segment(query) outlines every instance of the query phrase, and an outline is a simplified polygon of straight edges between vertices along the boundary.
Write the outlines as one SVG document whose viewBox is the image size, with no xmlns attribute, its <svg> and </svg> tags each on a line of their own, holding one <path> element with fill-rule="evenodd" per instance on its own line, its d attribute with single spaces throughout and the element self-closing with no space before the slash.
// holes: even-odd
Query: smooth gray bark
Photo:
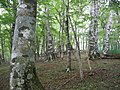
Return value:
<svg viewBox="0 0 120 90">
<path fill-rule="evenodd" d="M 47 56 L 46 54 L 47 60 L 51 60 L 54 59 L 54 48 L 53 41 L 50 29 L 49 18 L 49 6 L 46 6 L 46 52 Z"/>
<path fill-rule="evenodd" d="M 13 27 L 11 27 L 10 36 L 10 46 L 11 44 L 10 49 L 10 53 L 11 55 L 12 47 L 13 38 L 15 26 L 15 21 L 17 9 L 17 1 L 15 0 L 13 0 L 13 5 L 12 6 L 13 12 L 12 16 L 14 17 L 14 20 L 11 26 Z"/>
<path fill-rule="evenodd" d="M 89 31 L 89 59 L 93 60 L 93 59 L 97 58 L 98 52 L 98 0 L 91 0 L 90 3 L 90 9 L 91 21 Z"/>
<path fill-rule="evenodd" d="M 107 54 L 109 49 L 109 35 L 112 22 L 113 14 L 113 10 L 111 10 L 109 14 L 108 22 L 105 29 L 104 39 L 103 48 L 103 54 Z"/>
</svg>

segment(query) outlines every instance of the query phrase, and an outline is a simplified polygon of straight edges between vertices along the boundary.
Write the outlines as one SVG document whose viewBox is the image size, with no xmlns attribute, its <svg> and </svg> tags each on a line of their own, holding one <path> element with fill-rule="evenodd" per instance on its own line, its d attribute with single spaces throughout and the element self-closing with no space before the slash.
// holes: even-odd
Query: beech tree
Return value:
<svg viewBox="0 0 120 90">
<path fill-rule="evenodd" d="M 44 89 L 38 78 L 36 74 L 35 63 L 35 51 L 34 42 L 36 22 L 36 13 L 37 1 L 35 0 L 18 0 L 19 6 L 18 4 L 17 12 L 17 16 L 16 20 L 14 33 L 12 47 L 11 59 L 10 63 L 11 67 L 10 80 L 10 90 L 44 90 Z"/>
<path fill-rule="evenodd" d="M 71 67 L 75 69 L 77 65 L 74 67 L 74 63 L 77 59 L 79 62 L 80 78 L 83 79 L 84 77 L 84 63 L 86 59 L 87 59 L 90 70 L 91 70 L 89 59 L 93 60 L 97 58 L 99 53 L 108 54 L 120 54 L 120 9 L 119 11 L 120 0 L 17 0 L 0 0 L 0 64 L 4 64 L 2 63 L 11 61 L 10 62 L 11 69 L 10 74 L 10 90 L 15 90 L 19 89 L 24 90 L 35 90 L 44 89 L 39 80 L 36 74 L 35 65 L 35 55 L 36 57 L 36 62 L 43 61 L 39 63 L 41 63 L 55 58 L 55 62 L 60 63 L 65 60 L 65 66 L 66 72 L 70 72 L 72 70 Z M 108 55 L 101 55 L 101 58 L 106 58 Z M 38 11 L 36 13 L 36 6 Z M 99 13 L 97 12 L 99 7 Z M 114 15 L 112 14 L 114 10 Z M 89 13 L 90 10 L 90 15 Z M 90 26 L 89 24 L 90 21 Z M 62 69 L 64 68 L 59 68 Z"/>
<path fill-rule="evenodd" d="M 112 22 L 113 14 L 113 10 L 111 10 L 109 14 L 108 22 L 105 28 L 104 40 L 103 47 L 103 54 L 107 54 L 109 49 L 109 35 Z"/>
<path fill-rule="evenodd" d="M 91 0 L 90 3 L 90 11 L 91 19 L 89 31 L 89 59 L 93 60 L 94 59 L 97 57 L 98 49 L 98 0 Z"/>
<path fill-rule="evenodd" d="M 50 29 L 49 18 L 49 6 L 46 6 L 46 54 L 47 60 L 52 60 L 54 57 L 54 46 L 53 48 L 54 44 L 53 46 L 53 41 Z"/>
</svg>

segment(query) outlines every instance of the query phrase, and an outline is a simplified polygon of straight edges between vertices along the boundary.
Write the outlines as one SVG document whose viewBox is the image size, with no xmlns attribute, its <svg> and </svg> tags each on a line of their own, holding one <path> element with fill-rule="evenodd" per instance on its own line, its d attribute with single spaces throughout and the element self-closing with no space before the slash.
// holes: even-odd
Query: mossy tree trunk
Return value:
<svg viewBox="0 0 120 90">
<path fill-rule="evenodd" d="M 34 44 L 35 36 L 36 16 L 36 12 L 37 2 L 36 0 L 18 0 L 19 4 L 17 10 L 17 16 L 16 20 L 14 33 L 12 47 L 11 59 L 10 63 L 11 67 L 10 78 L 10 90 L 44 90 L 44 89 L 41 83 L 40 83 L 38 78 L 36 74 L 35 63 L 35 48 Z"/>
</svg>

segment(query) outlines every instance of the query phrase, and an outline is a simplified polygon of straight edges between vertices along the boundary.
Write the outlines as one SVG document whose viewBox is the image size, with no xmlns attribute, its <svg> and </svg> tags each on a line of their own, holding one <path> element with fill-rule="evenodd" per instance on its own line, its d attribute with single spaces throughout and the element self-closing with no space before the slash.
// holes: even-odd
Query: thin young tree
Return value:
<svg viewBox="0 0 120 90">
<path fill-rule="evenodd" d="M 70 72 L 71 70 L 71 50 L 70 52 L 71 46 L 70 41 L 69 28 L 69 0 L 67 0 L 66 3 L 66 16 L 65 25 L 66 33 L 66 37 L 67 41 L 66 39 L 67 47 L 66 46 L 67 49 L 67 61 L 66 72 Z"/>
<path fill-rule="evenodd" d="M 61 17 L 62 15 L 61 20 L 62 18 L 61 23 L 62 28 L 61 26 L 62 31 L 61 34 L 62 32 L 61 39 L 61 58 L 63 61 L 64 53 L 64 40 L 63 42 L 64 38 L 64 34 L 65 28 L 65 22 L 64 24 L 65 20 L 65 8 L 62 8 L 63 7 L 65 6 L 64 3 L 66 1 L 62 0 L 61 12 L 62 12 L 61 15 L 62 13 Z"/>
<path fill-rule="evenodd" d="M 18 0 L 19 6 L 18 4 L 17 12 L 17 16 L 16 20 L 14 33 L 12 47 L 11 59 L 10 63 L 11 67 L 10 78 L 10 90 L 44 90 L 44 89 L 38 78 L 36 74 L 35 63 L 35 52 L 34 48 L 35 48 L 34 44 L 35 38 L 34 39 L 35 35 L 36 18 L 36 14 L 37 0 Z"/>
<path fill-rule="evenodd" d="M 69 17 L 70 22 L 71 26 L 74 36 L 75 42 L 76 42 L 77 52 L 77 58 L 79 65 L 80 75 L 81 81 L 83 78 L 83 70 L 81 57 L 80 53 L 80 49 L 79 42 L 78 42 L 76 33 L 74 29 L 74 26 L 73 26 L 71 18 Z"/>
</svg>

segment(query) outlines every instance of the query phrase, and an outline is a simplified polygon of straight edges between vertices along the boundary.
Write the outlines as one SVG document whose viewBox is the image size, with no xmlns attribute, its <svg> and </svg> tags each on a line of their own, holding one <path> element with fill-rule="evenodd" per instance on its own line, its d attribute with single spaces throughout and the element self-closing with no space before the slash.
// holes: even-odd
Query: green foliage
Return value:
<svg viewBox="0 0 120 90">
<path fill-rule="evenodd" d="M 61 24 L 60 24 L 63 19 L 65 19 L 66 6 L 66 1 L 64 0 L 64 2 L 61 0 L 37 0 L 37 16 L 36 20 L 37 24 L 36 29 L 36 34 L 38 37 L 41 45 L 43 37 L 45 37 L 46 26 L 45 25 L 46 19 L 49 19 L 51 34 L 52 32 L 52 37 L 56 38 L 55 39 L 54 41 L 55 43 L 55 47 L 56 47 L 59 41 L 59 37 L 62 41 L 66 42 L 66 38 L 65 29 L 63 32 L 64 33 L 62 37 L 62 32 L 60 29 L 62 27 Z M 90 19 L 89 10 L 90 10 L 89 6 L 90 2 L 87 0 L 70 0 L 69 5 L 69 17 L 71 17 L 73 26 L 75 30 L 76 31 L 80 30 L 78 33 L 77 31 L 77 38 L 79 38 L 82 36 L 87 37 L 88 39 L 89 23 Z M 104 32 L 105 27 L 108 20 L 109 12 L 111 9 L 115 11 L 115 14 L 112 25 L 112 30 L 116 30 L 110 34 L 110 44 L 112 44 L 114 40 L 115 41 L 119 40 L 119 34 L 116 33 L 120 33 L 120 24 L 119 26 L 120 18 L 119 12 L 120 14 L 120 2 L 110 2 L 108 6 L 106 6 L 106 3 L 108 2 L 101 2 L 101 0 L 100 0 L 99 5 L 100 5 L 99 10 L 98 24 L 99 30 L 98 34 L 99 46 L 102 46 L 103 42 Z M 5 50 L 5 55 L 7 58 L 10 54 L 10 42 L 11 38 L 10 34 L 12 30 L 12 24 L 15 20 L 16 17 L 14 16 L 16 15 L 15 6 L 17 9 L 17 1 L 15 0 L 0 0 L 0 10 L 4 10 L 2 11 L 4 12 L 0 13 L 0 23 L 1 25 L 0 38 L 3 37 L 5 42 L 5 46 L 4 44 Z M 70 39 L 73 45 L 75 44 L 73 41 L 73 33 L 71 29 L 70 21 L 69 20 L 70 38 L 72 39 Z M 49 6 L 49 16 L 50 17 L 46 18 L 46 14 L 45 10 L 46 6 Z M 112 35 L 113 34 L 117 37 L 113 37 Z M 1 52 L 1 45 L 0 47 L 0 54 Z M 65 22 L 64 20 L 64 24 L 65 26 Z M 84 31 L 81 32 L 81 30 L 82 30 Z M 60 37 L 59 35 L 60 33 Z"/>
</svg>

